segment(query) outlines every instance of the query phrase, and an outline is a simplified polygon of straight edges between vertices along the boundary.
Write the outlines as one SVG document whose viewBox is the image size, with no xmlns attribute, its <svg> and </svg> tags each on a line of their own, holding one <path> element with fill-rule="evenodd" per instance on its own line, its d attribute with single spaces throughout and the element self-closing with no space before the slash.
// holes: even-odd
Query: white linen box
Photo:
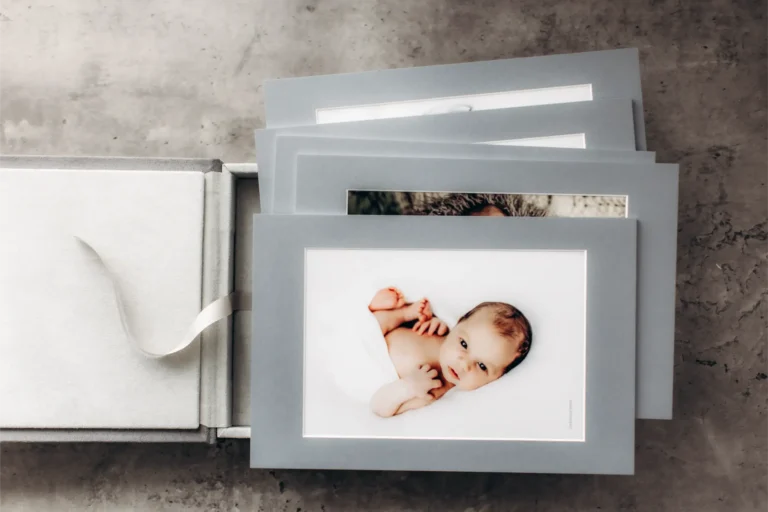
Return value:
<svg viewBox="0 0 768 512">
<path fill-rule="evenodd" d="M 119 289 L 130 330 L 143 349 L 164 353 L 180 342 L 205 306 L 233 296 L 234 176 L 217 160 L 120 158 L 25 157 L 0 156 L 0 404 L 0 441 L 202 441 L 215 439 L 215 429 L 231 426 L 231 392 L 232 316 L 228 316 L 207 327 L 188 347 L 168 357 L 152 358 L 135 349 L 123 327 L 111 282 Z M 80 240 L 93 249 L 109 271 L 103 272 Z"/>
</svg>

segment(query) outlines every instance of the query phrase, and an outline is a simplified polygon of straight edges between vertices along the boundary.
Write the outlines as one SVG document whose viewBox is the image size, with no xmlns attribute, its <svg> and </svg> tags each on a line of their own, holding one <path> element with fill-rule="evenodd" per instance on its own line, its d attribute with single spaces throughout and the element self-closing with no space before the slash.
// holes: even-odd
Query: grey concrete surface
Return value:
<svg viewBox="0 0 768 512">
<path fill-rule="evenodd" d="M 252 129 L 263 125 L 262 81 L 266 78 L 408 66 L 634 46 L 640 48 L 649 145 L 663 162 L 681 162 L 676 363 L 675 421 L 638 421 L 636 475 L 631 477 L 325 472 L 248 470 L 246 443 L 226 441 L 216 445 L 2 445 L 0 503 L 3 511 L 92 510 L 476 511 L 765 511 L 767 502 L 766 312 L 767 301 L 766 90 L 766 6 L 764 0 L 521 1 L 227 0 L 79 0 L 75 1 L 3 0 L 0 9 L 0 149 L 3 153 L 97 155 L 218 157 L 231 162 L 253 160 Z"/>
</svg>

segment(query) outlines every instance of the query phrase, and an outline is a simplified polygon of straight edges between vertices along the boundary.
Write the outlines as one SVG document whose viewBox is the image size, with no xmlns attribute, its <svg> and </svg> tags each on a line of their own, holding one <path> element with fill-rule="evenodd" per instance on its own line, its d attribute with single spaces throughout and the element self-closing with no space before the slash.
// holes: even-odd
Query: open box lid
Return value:
<svg viewBox="0 0 768 512">
<path fill-rule="evenodd" d="M 128 319 L 134 321 L 136 338 L 158 340 L 163 349 L 179 341 L 179 333 L 189 332 L 189 322 L 206 306 L 233 293 L 234 177 L 219 160 L 182 159 L 33 157 L 0 157 L 0 192 L 5 198 L 0 226 L 7 240 L 19 242 L 1 252 L 5 292 L 0 295 L 0 308 L 17 313 L 1 324 L 0 361 L 6 361 L 0 394 L 6 412 L 0 418 L 0 435 L 3 440 L 45 441 L 60 440 L 152 441 L 199 440 L 210 438 L 208 429 L 231 426 L 231 395 L 232 319 L 231 315 L 206 327 L 190 346 L 167 358 L 148 358 L 132 350 L 119 328 L 107 280 L 95 273 L 86 257 L 75 269 L 79 249 L 68 246 L 63 254 L 57 245 L 66 241 L 74 225 L 115 273 L 117 284 L 122 285 Z M 56 321 L 82 327 L 78 314 L 87 314 L 97 322 L 88 322 L 90 337 L 73 344 L 72 331 L 60 333 Z M 27 288 L 11 266 L 24 267 L 20 275 L 30 276 L 52 292 L 41 296 L 39 289 Z M 42 227 L 51 227 L 52 237 L 39 237 L 30 245 L 21 244 L 24 234 Z M 32 331 L 30 320 L 41 337 L 5 335 Z M 45 307 L 33 311 L 28 306 L 42 297 Z M 55 274 L 34 271 L 33 262 Z M 26 252 L 37 257 L 19 261 Z M 49 307 L 58 299 L 63 307 Z M 157 319 L 169 319 L 170 327 Z M 139 293 L 143 300 L 130 301 Z M 69 311 L 70 306 L 84 309 Z"/>
</svg>

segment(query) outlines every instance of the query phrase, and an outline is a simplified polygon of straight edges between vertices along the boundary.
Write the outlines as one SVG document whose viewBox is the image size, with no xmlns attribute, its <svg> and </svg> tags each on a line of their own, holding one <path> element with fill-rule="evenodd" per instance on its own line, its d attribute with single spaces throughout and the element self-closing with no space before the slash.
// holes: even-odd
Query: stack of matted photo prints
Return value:
<svg viewBox="0 0 768 512">
<path fill-rule="evenodd" d="M 672 418 L 674 314 L 678 186 L 678 165 L 658 163 L 646 147 L 638 51 L 619 50 L 274 80 L 266 83 L 266 129 L 256 131 L 261 211 L 254 219 L 251 467 L 341 469 L 633 474 L 635 420 Z"/>
</svg>

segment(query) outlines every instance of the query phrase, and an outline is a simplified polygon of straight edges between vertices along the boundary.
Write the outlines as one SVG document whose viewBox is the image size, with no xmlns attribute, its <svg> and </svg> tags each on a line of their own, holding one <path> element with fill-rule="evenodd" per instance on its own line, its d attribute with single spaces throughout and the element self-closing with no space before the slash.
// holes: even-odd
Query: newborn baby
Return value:
<svg viewBox="0 0 768 512">
<path fill-rule="evenodd" d="M 368 307 L 376 318 L 386 341 L 390 358 L 400 378 L 381 387 L 371 398 L 371 409 L 380 417 L 389 417 L 424 406 L 440 398 L 453 387 L 464 390 L 474 390 L 497 379 L 522 362 L 529 350 L 532 338 L 531 327 L 525 316 L 511 305 L 499 302 L 484 302 L 463 315 L 452 330 L 443 322 L 433 315 L 428 299 L 424 299 L 408 304 L 399 289 L 388 288 L 378 291 Z"/>
</svg>

